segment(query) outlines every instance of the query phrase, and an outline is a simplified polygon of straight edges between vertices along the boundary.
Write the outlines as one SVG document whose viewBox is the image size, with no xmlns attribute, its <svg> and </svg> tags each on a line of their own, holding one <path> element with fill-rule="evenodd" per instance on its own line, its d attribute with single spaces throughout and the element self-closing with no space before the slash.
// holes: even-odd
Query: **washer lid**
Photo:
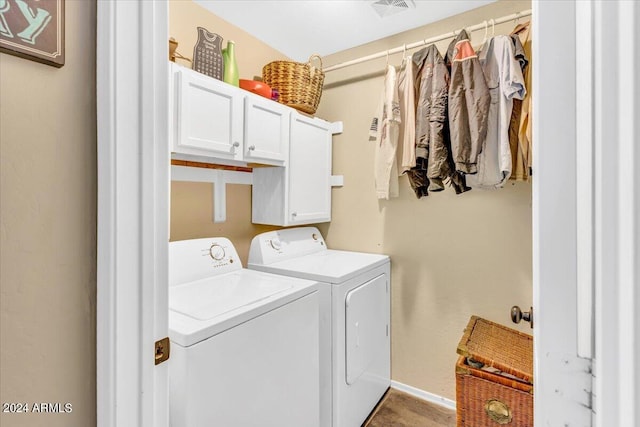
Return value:
<svg viewBox="0 0 640 427">
<path fill-rule="evenodd" d="M 389 261 L 389 257 L 385 255 L 336 250 L 327 250 L 266 265 L 249 263 L 249 267 L 272 273 L 290 275 L 301 278 L 337 284 L 342 283 L 370 269 L 384 264 Z"/>
<path fill-rule="evenodd" d="M 220 315 L 254 303 L 292 288 L 292 283 L 283 281 L 276 277 L 267 275 L 256 276 L 240 270 L 229 274 L 199 280 L 185 284 L 171 287 L 169 291 L 169 309 L 198 320 L 207 320 L 212 319 Z"/>
<path fill-rule="evenodd" d="M 170 287 L 169 292 L 169 332 L 171 340 L 176 344 L 186 347 L 190 346 L 280 307 L 317 290 L 317 282 L 290 277 L 281 276 L 245 269 L 237 271 Z"/>
</svg>

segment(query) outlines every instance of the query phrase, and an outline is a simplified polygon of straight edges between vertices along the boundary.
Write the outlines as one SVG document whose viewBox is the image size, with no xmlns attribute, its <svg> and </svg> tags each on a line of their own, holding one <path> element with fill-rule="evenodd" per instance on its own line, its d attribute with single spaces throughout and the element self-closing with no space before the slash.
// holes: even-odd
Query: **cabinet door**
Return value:
<svg viewBox="0 0 640 427">
<path fill-rule="evenodd" d="M 291 119 L 291 131 L 289 169 L 289 186 L 288 223 L 292 225 L 331 221 L 331 153 L 332 135 L 329 123 L 319 119 L 311 118 L 294 113 Z"/>
<path fill-rule="evenodd" d="M 290 115 L 289 109 L 273 101 L 258 96 L 248 95 L 245 99 L 244 154 L 246 162 L 254 162 L 284 166 L 288 158 Z"/>
<path fill-rule="evenodd" d="M 176 140 L 173 148 L 174 152 L 208 156 L 227 159 L 242 160 L 242 114 L 243 96 L 237 92 L 236 88 L 188 69 L 181 69 L 176 72 L 176 84 L 177 88 L 176 99 Z"/>
</svg>

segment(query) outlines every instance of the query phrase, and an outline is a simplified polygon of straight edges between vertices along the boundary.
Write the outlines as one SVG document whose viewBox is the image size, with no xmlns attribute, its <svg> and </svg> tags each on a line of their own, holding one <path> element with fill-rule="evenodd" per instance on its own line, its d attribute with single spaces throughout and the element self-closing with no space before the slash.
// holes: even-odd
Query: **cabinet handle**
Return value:
<svg viewBox="0 0 640 427">
<path fill-rule="evenodd" d="M 297 216 L 297 212 L 292 212 L 291 215 L 292 217 L 296 217 Z"/>
<path fill-rule="evenodd" d="M 233 147 L 235 148 L 239 147 L 240 143 L 236 141 L 236 142 L 233 143 Z"/>
<path fill-rule="evenodd" d="M 255 150 L 255 145 L 252 145 L 248 147 L 248 150 L 251 151 Z"/>
</svg>

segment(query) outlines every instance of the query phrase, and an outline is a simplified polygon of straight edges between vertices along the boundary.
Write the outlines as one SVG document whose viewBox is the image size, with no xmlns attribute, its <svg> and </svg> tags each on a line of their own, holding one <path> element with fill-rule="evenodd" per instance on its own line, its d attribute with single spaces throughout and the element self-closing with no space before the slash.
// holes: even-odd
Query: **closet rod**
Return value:
<svg viewBox="0 0 640 427">
<path fill-rule="evenodd" d="M 323 69 L 323 72 L 328 72 L 387 56 L 433 43 L 457 36 L 461 30 L 457 30 L 434 37 L 380 52 L 352 60 L 333 65 Z M 494 20 L 485 21 L 479 24 L 465 28 L 469 33 L 477 30 L 484 29 L 491 25 L 496 25 L 532 15 L 532 10 L 523 11 L 501 17 Z"/>
</svg>

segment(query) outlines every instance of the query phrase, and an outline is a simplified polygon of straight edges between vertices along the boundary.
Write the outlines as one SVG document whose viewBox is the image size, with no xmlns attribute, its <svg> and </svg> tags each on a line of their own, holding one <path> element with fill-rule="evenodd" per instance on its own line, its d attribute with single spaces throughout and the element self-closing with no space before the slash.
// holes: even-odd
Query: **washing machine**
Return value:
<svg viewBox="0 0 640 427">
<path fill-rule="evenodd" d="M 171 345 L 169 364 L 170 422 L 173 427 L 208 427 L 215 426 L 234 427 L 261 426 L 284 427 L 319 426 L 319 284 L 314 281 L 244 269 L 232 243 L 227 238 L 206 238 L 169 243 L 169 334 Z"/>
<path fill-rule="evenodd" d="M 328 249 L 320 232 L 315 227 L 301 227 L 268 232 L 258 235 L 252 240 L 247 267 L 251 269 L 319 282 L 320 312 L 320 423 L 322 427 L 358 427 L 363 423 L 390 385 L 390 261 L 388 256 Z"/>
</svg>

